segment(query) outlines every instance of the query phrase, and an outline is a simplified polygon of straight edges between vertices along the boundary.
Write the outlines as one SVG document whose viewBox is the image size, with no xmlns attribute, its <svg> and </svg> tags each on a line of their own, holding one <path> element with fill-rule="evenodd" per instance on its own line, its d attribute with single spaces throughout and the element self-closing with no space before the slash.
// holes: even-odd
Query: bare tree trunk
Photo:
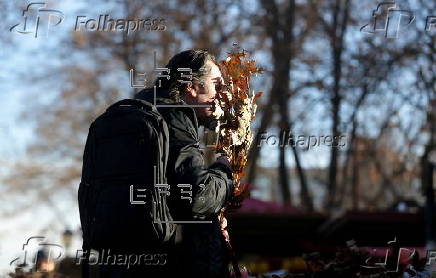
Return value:
<svg viewBox="0 0 436 278">
<path fill-rule="evenodd" d="M 299 177 L 301 190 L 300 194 L 303 207 L 308 211 L 314 211 L 313 200 L 309 192 L 306 176 L 301 164 L 299 156 L 298 151 L 294 143 L 292 143 L 292 149 L 297 170 L 297 173 Z"/>
<path fill-rule="evenodd" d="M 333 24 L 332 24 L 330 37 L 331 41 L 333 62 L 333 73 L 334 83 L 332 91 L 331 103 L 332 107 L 332 125 L 331 129 L 333 138 L 333 147 L 338 145 L 340 118 L 340 108 L 342 99 L 341 94 L 342 64 L 342 55 L 344 48 L 344 38 L 348 21 L 350 1 L 348 0 L 345 1 L 337 0 L 333 9 Z M 327 209 L 332 209 L 335 205 L 335 199 L 337 183 L 337 177 L 338 167 L 337 163 L 338 157 L 338 148 L 331 148 L 329 175 Z"/>
<path fill-rule="evenodd" d="M 433 32 L 421 31 L 418 35 L 425 40 L 422 48 L 419 49 L 421 56 L 427 60 L 427 66 L 421 66 L 418 75 L 422 85 L 427 94 L 428 104 L 427 117 L 425 126 L 429 133 L 429 140 L 425 147 L 424 153 L 421 159 L 421 184 L 426 197 L 425 215 L 427 247 L 432 248 L 436 245 L 436 238 L 435 207 L 434 172 L 436 168 L 436 163 L 434 160 L 436 149 L 436 76 L 433 69 L 436 62 L 436 37 Z M 419 5 L 424 8 L 421 11 L 426 15 L 436 8 L 434 1 L 426 1 L 420 0 Z"/>
<path fill-rule="evenodd" d="M 274 69 L 273 74 L 273 78 L 272 95 L 274 96 L 279 109 L 280 116 L 279 125 L 280 130 L 288 130 L 290 126 L 288 106 L 289 93 L 289 76 L 292 53 L 293 30 L 295 14 L 295 0 L 290 0 L 283 14 L 279 10 L 276 1 L 263 0 L 261 3 L 263 7 L 267 12 L 265 25 L 267 33 L 271 35 L 272 41 L 272 52 Z M 282 191 L 284 205 L 291 205 L 291 196 L 289 176 L 285 157 L 286 149 L 279 144 L 279 166 L 278 171 L 280 186 Z"/>
<path fill-rule="evenodd" d="M 436 224 L 434 219 L 435 217 L 435 202 L 434 180 L 435 162 L 433 157 L 436 151 L 436 92 L 433 90 L 436 86 L 436 77 L 432 77 L 432 87 L 428 86 L 430 91 L 430 105 L 427 115 L 427 124 L 430 136 L 428 143 L 425 147 L 425 150 L 421 160 L 421 182 L 425 193 L 426 199 L 425 213 L 426 221 L 426 236 L 427 244 L 436 245 Z"/>
<path fill-rule="evenodd" d="M 434 186 L 433 175 L 435 168 L 434 164 L 430 161 L 429 156 L 432 147 L 431 141 L 427 146 L 424 154 L 421 160 L 421 182 L 425 193 L 426 199 L 425 211 L 426 225 L 426 241 L 433 244 L 436 242 L 435 233 L 436 232 L 434 219 L 435 215 L 434 210 L 435 210 L 434 191 Z M 433 131 L 432 139 L 435 137 Z"/>
<path fill-rule="evenodd" d="M 259 131 L 256 135 L 254 149 L 251 150 L 249 158 L 251 163 L 248 178 L 249 184 L 254 181 L 256 173 L 256 161 L 260 151 L 259 142 L 260 144 L 260 136 L 271 121 L 273 116 L 273 105 L 276 103 L 280 117 L 278 125 L 281 132 L 287 132 L 292 130 L 292 125 L 289 119 L 289 86 L 290 79 L 289 74 L 291 67 L 291 61 L 294 55 L 292 45 L 294 41 L 293 30 L 295 19 L 295 0 L 290 0 L 287 8 L 284 14 L 280 13 L 279 9 L 275 1 L 269 1 L 263 0 L 262 5 L 267 12 L 266 25 L 265 25 L 267 33 L 272 38 L 272 52 L 274 68 L 273 75 L 273 86 L 269 101 L 263 114 L 260 126 Z M 286 163 L 286 145 L 279 145 L 279 170 L 278 175 L 284 203 L 290 206 L 291 202 L 291 197 L 289 173 Z M 293 142 L 291 144 L 301 188 L 301 197 L 303 205 L 307 210 L 313 210 L 313 203 L 308 188 L 305 174 L 300 162 L 298 151 Z"/>
<path fill-rule="evenodd" d="M 357 145 L 355 145 L 354 148 L 353 154 L 352 175 L 351 181 L 352 187 L 352 197 L 353 209 L 358 211 L 359 207 L 359 200 L 360 202 L 359 193 L 359 160 L 358 156 L 359 154 L 357 151 Z"/>
</svg>

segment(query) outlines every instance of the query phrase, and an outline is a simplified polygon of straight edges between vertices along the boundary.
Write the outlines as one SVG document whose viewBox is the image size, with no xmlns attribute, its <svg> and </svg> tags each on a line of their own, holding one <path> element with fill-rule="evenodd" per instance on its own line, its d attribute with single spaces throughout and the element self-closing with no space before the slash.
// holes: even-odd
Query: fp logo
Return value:
<svg viewBox="0 0 436 278">
<path fill-rule="evenodd" d="M 58 260 L 62 257 L 63 253 L 63 248 L 61 245 L 48 243 L 44 242 L 45 237 L 39 236 L 30 237 L 22 246 L 22 254 L 18 257 L 14 259 L 10 262 L 10 265 L 23 266 L 27 266 L 31 265 L 36 268 L 37 262 L 42 259 L 41 254 L 42 254 L 41 250 L 43 250 L 46 255 L 44 259 L 50 261 L 54 261 Z"/>
<path fill-rule="evenodd" d="M 11 33 L 13 31 L 17 32 L 21 34 L 34 34 L 34 37 L 37 38 L 40 32 L 45 29 L 45 35 L 47 36 L 51 26 L 57 26 L 63 21 L 64 17 L 63 13 L 60 11 L 46 8 L 46 3 L 42 2 L 33 2 L 28 4 L 22 15 L 24 19 L 24 21 L 13 26 L 10 29 Z M 30 17 L 35 19 L 31 23 Z M 22 28 L 18 29 L 19 25 Z"/>
<path fill-rule="evenodd" d="M 379 32 L 385 33 L 385 38 L 398 38 L 404 17 L 408 18 L 407 25 L 409 25 L 414 21 L 415 17 L 414 13 L 412 11 L 406 10 L 397 9 L 395 2 L 383 2 L 378 4 L 376 9 L 373 11 L 372 16 L 373 18 L 371 22 L 361 27 L 359 31 L 372 34 Z"/>
</svg>

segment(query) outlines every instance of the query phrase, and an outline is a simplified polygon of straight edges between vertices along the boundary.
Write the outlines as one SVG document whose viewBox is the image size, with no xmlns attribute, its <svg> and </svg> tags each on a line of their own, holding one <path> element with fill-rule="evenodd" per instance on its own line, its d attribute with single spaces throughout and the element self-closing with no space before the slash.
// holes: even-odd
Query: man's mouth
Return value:
<svg viewBox="0 0 436 278">
<path fill-rule="evenodd" d="M 213 101 L 210 101 L 206 102 L 200 102 L 197 104 L 203 105 L 207 105 L 209 106 L 208 109 L 213 109 L 214 103 Z"/>
</svg>

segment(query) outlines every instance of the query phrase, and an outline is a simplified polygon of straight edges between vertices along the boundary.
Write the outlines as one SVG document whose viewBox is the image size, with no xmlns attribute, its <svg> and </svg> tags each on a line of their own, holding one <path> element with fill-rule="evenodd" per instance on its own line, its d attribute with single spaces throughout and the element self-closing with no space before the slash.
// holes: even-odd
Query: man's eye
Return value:
<svg viewBox="0 0 436 278">
<path fill-rule="evenodd" d="M 222 83 L 217 83 L 216 86 L 215 85 L 217 92 L 218 90 L 221 91 L 226 91 L 224 90 L 228 91 L 230 90 L 230 86 L 226 84 Z"/>
</svg>

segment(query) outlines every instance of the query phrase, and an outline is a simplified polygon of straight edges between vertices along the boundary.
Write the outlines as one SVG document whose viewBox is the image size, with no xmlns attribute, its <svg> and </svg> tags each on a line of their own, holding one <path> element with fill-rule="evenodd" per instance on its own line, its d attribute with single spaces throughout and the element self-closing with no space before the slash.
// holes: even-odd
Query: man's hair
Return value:
<svg viewBox="0 0 436 278">
<path fill-rule="evenodd" d="M 155 82 L 156 87 L 163 90 L 167 90 L 170 97 L 174 100 L 179 102 L 185 91 L 188 85 L 188 81 L 195 82 L 201 82 L 201 78 L 206 75 L 207 75 L 210 69 L 206 68 L 205 64 L 210 61 L 216 64 L 215 57 L 206 50 L 187 50 L 177 54 L 171 58 L 166 66 L 164 67 L 170 69 L 170 80 L 163 76 L 158 77 Z M 188 68 L 192 70 L 192 78 L 189 77 L 190 73 L 187 71 L 177 70 L 182 68 Z"/>
</svg>

